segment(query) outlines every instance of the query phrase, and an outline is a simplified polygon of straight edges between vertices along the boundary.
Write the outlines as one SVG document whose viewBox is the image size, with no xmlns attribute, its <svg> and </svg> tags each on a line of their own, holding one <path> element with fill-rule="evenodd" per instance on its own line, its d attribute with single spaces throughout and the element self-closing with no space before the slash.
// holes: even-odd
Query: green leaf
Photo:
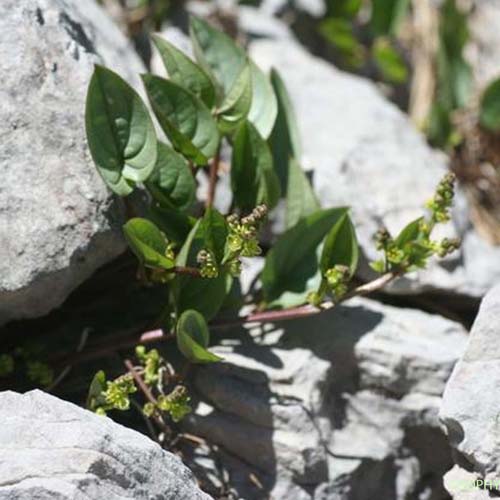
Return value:
<svg viewBox="0 0 500 500">
<path fill-rule="evenodd" d="M 370 23 L 373 31 L 376 35 L 397 35 L 400 26 L 408 11 L 410 2 L 409 0 L 372 0 L 372 10 Z"/>
<path fill-rule="evenodd" d="M 156 166 L 145 185 L 157 202 L 168 208 L 182 210 L 186 210 L 191 206 L 195 199 L 196 185 L 188 164 L 185 159 L 170 147 L 162 143 L 158 142 L 158 152 Z"/>
<path fill-rule="evenodd" d="M 408 77 L 408 70 L 403 58 L 394 47 L 393 47 L 388 39 L 381 37 L 376 40 L 373 47 L 373 54 L 374 60 L 384 80 L 397 84 L 400 84 L 406 82 Z"/>
<path fill-rule="evenodd" d="M 98 405 L 103 403 L 106 400 L 102 394 L 106 387 L 106 376 L 104 371 L 100 369 L 94 376 L 91 382 L 88 393 L 86 405 L 86 408 L 93 411 Z"/>
<path fill-rule="evenodd" d="M 180 317 L 177 324 L 176 333 L 178 347 L 182 354 L 190 361 L 194 363 L 208 363 L 221 361 L 222 359 L 207 350 L 209 342 L 209 333 L 207 324 L 204 317 L 198 312 L 193 310 L 186 310 Z"/>
<path fill-rule="evenodd" d="M 279 180 L 273 168 L 273 159 L 268 145 L 251 123 L 245 122 L 238 130 L 234 138 L 231 169 L 231 184 L 236 205 L 244 211 L 249 211 L 259 204 L 264 203 L 271 209 L 277 204 L 280 196 Z"/>
<path fill-rule="evenodd" d="M 500 79 L 497 79 L 488 85 L 482 96 L 480 104 L 480 116 L 479 118 L 481 126 L 492 132 L 500 132 Z"/>
<path fill-rule="evenodd" d="M 331 229 L 325 240 L 320 261 L 320 268 L 323 275 L 329 269 L 336 265 L 343 265 L 348 267 L 350 272 L 350 276 L 353 276 L 357 268 L 359 256 L 359 249 L 354 227 L 347 212 L 336 222 L 336 223 Z"/>
<path fill-rule="evenodd" d="M 246 57 L 245 53 L 241 47 L 237 46 L 229 36 L 217 30 L 206 22 L 196 17 L 190 17 L 190 34 L 196 59 L 209 73 L 212 77 L 219 85 L 218 94 L 219 102 L 223 101 L 224 96 L 228 95 L 246 63 Z"/>
<path fill-rule="evenodd" d="M 286 228 L 288 229 L 294 226 L 303 218 L 320 209 L 320 205 L 316 197 L 309 181 L 306 175 L 297 161 L 293 158 L 290 159 L 288 181 L 286 200 L 287 205 L 286 216 Z"/>
<path fill-rule="evenodd" d="M 156 160 L 156 136 L 154 126 L 147 109 L 140 97 L 120 76 L 106 68 L 96 65 L 87 91 L 85 119 L 87 139 L 92 157 L 101 176 L 111 190 L 122 197 L 132 192 L 135 183 L 145 181 L 153 170 Z"/>
<path fill-rule="evenodd" d="M 180 245 L 184 243 L 195 223 L 195 219 L 176 209 L 172 209 L 155 203 L 151 205 L 149 213 L 150 218 L 165 234 L 168 240 L 177 244 Z"/>
<path fill-rule="evenodd" d="M 268 77 L 259 69 L 255 63 L 250 62 L 250 66 L 252 77 L 252 104 L 248 115 L 248 119 L 255 127 L 263 138 L 267 140 L 270 135 L 276 120 L 278 109 L 277 100 L 272 86 Z"/>
<path fill-rule="evenodd" d="M 166 257 L 166 253 L 168 242 L 164 235 L 155 224 L 146 219 L 140 218 L 132 218 L 123 227 L 125 237 L 131 249 L 142 264 L 149 267 L 169 269 L 175 266 L 172 259 Z"/>
<path fill-rule="evenodd" d="M 172 81 L 190 91 L 198 97 L 211 109 L 215 103 L 215 90 L 212 81 L 205 71 L 201 68 L 186 55 L 172 44 L 158 35 L 152 35 L 152 39 L 158 50 L 169 76 Z"/>
<path fill-rule="evenodd" d="M 326 0 L 327 8 L 327 12 L 329 16 L 333 17 L 337 17 L 350 19 L 355 17 L 358 13 L 362 5 L 362 0 Z"/>
<path fill-rule="evenodd" d="M 205 165 L 210 158 L 214 156 L 220 141 L 217 125 L 210 112 L 200 99 L 182 87 L 168 80 L 147 74 L 142 76 L 151 104 L 159 123 L 175 149 L 198 165 Z"/>
<path fill-rule="evenodd" d="M 395 245 L 399 248 L 404 249 L 404 246 L 415 241 L 420 238 L 421 234 L 421 224 L 425 218 L 421 217 L 406 225 L 401 231 L 395 240 Z"/>
<path fill-rule="evenodd" d="M 252 99 L 252 82 L 250 69 L 249 65 L 245 65 L 230 91 L 226 96 L 218 112 L 219 128 L 223 133 L 227 133 L 235 129 L 247 116 L 250 110 Z"/>
<path fill-rule="evenodd" d="M 265 265 L 261 277 L 262 284 L 265 300 L 269 303 L 277 300 L 286 292 L 303 294 L 310 289 L 308 283 L 318 272 L 318 248 L 328 232 L 347 211 L 345 207 L 321 210 L 317 211 L 302 220 L 282 235 L 267 255 Z"/>
<path fill-rule="evenodd" d="M 277 98 L 278 108 L 278 112 L 274 127 L 269 140 L 274 162 L 274 168 L 279 178 L 282 191 L 284 194 L 287 188 L 288 180 L 289 159 L 292 157 L 300 161 L 302 153 L 300 141 L 300 136 L 294 109 L 284 83 L 278 72 L 274 68 L 271 72 L 271 82 Z"/>
<path fill-rule="evenodd" d="M 231 287 L 232 278 L 222 270 L 217 278 L 204 278 L 185 276 L 178 276 L 175 281 L 177 304 L 179 312 L 189 309 L 194 309 L 200 312 L 208 319 L 213 318 L 221 307 Z M 188 265 L 196 266 L 196 256 L 201 249 L 210 249 L 214 254 L 218 263 L 222 262 L 227 234 L 227 224 L 223 216 L 216 209 L 209 209 L 193 228 L 177 257 L 177 265 L 182 266 Z"/>
<path fill-rule="evenodd" d="M 343 63 L 353 68 L 359 68 L 364 62 L 364 55 L 365 53 L 363 45 L 359 42 L 355 35 L 352 21 L 348 19 L 338 18 L 327 18 L 320 23 L 319 32 L 340 54 Z"/>
<path fill-rule="evenodd" d="M 222 270 L 217 278 L 205 278 L 185 276 L 180 276 L 176 278 L 178 288 L 177 299 L 177 306 L 179 313 L 189 309 L 193 309 L 201 313 L 207 320 L 211 320 L 218 312 L 222 306 L 230 290 L 233 278 Z"/>
</svg>

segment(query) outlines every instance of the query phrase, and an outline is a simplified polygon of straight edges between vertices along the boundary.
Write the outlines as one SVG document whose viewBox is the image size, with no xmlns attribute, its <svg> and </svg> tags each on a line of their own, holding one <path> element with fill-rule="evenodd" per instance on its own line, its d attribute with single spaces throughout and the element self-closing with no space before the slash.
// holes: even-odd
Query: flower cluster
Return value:
<svg viewBox="0 0 500 500">
<path fill-rule="evenodd" d="M 160 377 L 160 367 L 163 360 L 157 350 L 153 349 L 146 351 L 145 347 L 141 345 L 136 347 L 135 352 L 138 359 L 144 367 L 144 379 L 145 383 L 149 385 L 154 384 L 158 382 Z"/>
<path fill-rule="evenodd" d="M 454 185 L 456 177 L 453 173 L 446 174 L 437 187 L 436 192 L 432 199 L 427 202 L 426 206 L 431 212 L 431 224 L 436 223 L 446 222 L 450 220 L 450 210 L 454 196 Z"/>
<path fill-rule="evenodd" d="M 454 184 L 455 178 L 454 174 L 450 173 L 445 175 L 438 185 L 434 196 L 425 206 L 431 211 L 428 218 L 422 217 L 409 224 L 395 240 L 386 228 L 382 228 L 374 236 L 376 248 L 384 253 L 384 258 L 371 263 L 371 268 L 380 273 L 391 271 L 405 272 L 424 267 L 427 263 L 428 258 L 434 255 L 442 258 L 459 248 L 460 240 L 445 238 L 440 241 L 431 241 L 431 234 L 436 224 L 450 221 L 450 210 L 454 196 Z"/>
<path fill-rule="evenodd" d="M 347 291 L 347 286 L 349 282 L 351 277 L 349 267 L 342 265 L 336 265 L 326 271 L 325 276 L 327 282 L 330 289 L 334 295 L 336 299 L 341 298 Z"/>
<path fill-rule="evenodd" d="M 160 411 L 169 413 L 174 422 L 178 422 L 188 414 L 191 412 L 191 406 L 189 405 L 190 399 L 186 387 L 179 385 L 178 384 L 169 395 L 160 395 L 157 399 L 156 404 L 149 402 L 144 405 L 143 411 L 146 416 L 151 417 L 157 410 Z"/>
<path fill-rule="evenodd" d="M 215 257 L 212 251 L 204 249 L 198 253 L 197 258 L 197 262 L 200 267 L 200 275 L 204 278 L 214 278 L 218 277 L 219 272 Z"/>
<path fill-rule="evenodd" d="M 98 409 L 97 412 L 101 414 L 107 410 L 111 409 L 128 410 L 130 406 L 130 402 L 129 395 L 137 391 L 132 375 L 129 373 L 119 377 L 113 381 L 107 381 L 107 387 L 103 394 L 107 405 L 106 407 Z"/>
<path fill-rule="evenodd" d="M 257 237 L 258 232 L 258 228 L 267 215 L 267 206 L 263 204 L 258 206 L 247 216 L 240 218 L 235 214 L 232 214 L 227 217 L 227 221 L 229 229 L 229 234 L 226 241 L 225 260 L 228 264 L 228 269 L 232 276 L 238 276 L 241 272 L 241 266 L 240 257 L 254 257 L 260 255 L 262 250 L 259 245 Z"/>
</svg>

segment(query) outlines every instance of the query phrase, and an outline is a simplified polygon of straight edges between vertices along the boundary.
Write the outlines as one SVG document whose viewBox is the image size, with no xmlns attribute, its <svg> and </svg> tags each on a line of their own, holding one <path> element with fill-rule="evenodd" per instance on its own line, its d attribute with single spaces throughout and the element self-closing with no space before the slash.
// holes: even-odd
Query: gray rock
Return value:
<svg viewBox="0 0 500 500">
<path fill-rule="evenodd" d="M 292 39 L 256 40 L 250 44 L 250 54 L 263 69 L 276 67 L 284 79 L 296 109 L 303 142 L 303 167 L 313 171 L 315 189 L 324 207 L 350 205 L 364 256 L 371 260 L 378 257 L 371 237 L 383 223 L 395 234 L 409 222 L 423 214 L 423 205 L 432 195 L 436 186 L 446 169 L 446 159 L 444 155 L 430 149 L 423 138 L 412 126 L 406 116 L 384 98 L 372 82 L 337 70 L 329 64 L 312 56 Z M 442 261 L 432 263 L 427 270 L 397 281 L 391 290 L 397 293 L 417 293 L 428 290 L 458 293 L 473 297 L 481 297 L 492 285 L 500 280 L 500 248 L 491 246 L 479 239 L 468 223 L 467 206 L 459 192 L 453 223 L 448 224 L 437 236 L 460 236 L 464 242 L 461 252 Z M 361 270 L 361 274 L 368 279 L 372 276 L 368 268 Z"/>
<path fill-rule="evenodd" d="M 444 475 L 444 484 L 446 489 L 454 500 L 487 500 L 491 498 L 488 491 L 482 488 L 482 481 L 477 478 L 476 474 L 467 471 L 456 465 Z"/>
<path fill-rule="evenodd" d="M 440 416 L 447 429 L 449 441 L 458 453 L 457 458 L 458 464 L 480 475 L 484 480 L 500 482 L 500 456 L 498 452 L 500 444 L 500 402 L 496 396 L 500 382 L 500 361 L 496 348 L 500 331 L 500 285 L 491 290 L 483 300 L 479 312 L 472 329 L 465 353 L 455 368 L 445 390 Z"/>
<path fill-rule="evenodd" d="M 94 1 L 46 0 L 3 0 L 0 5 L 0 29 L 2 36 L 0 47 L 0 71 L 2 75 L 0 119 L 0 168 L 2 172 L 2 183 L 0 189 L 0 324 L 12 319 L 41 316 L 61 304 L 71 291 L 92 274 L 94 270 L 123 251 L 125 246 L 118 227 L 121 211 L 97 173 L 89 154 L 85 138 L 84 113 L 86 90 L 95 63 L 105 64 L 133 82 L 138 82 L 138 73 L 144 70 L 142 65 L 119 30 Z"/>
<path fill-rule="evenodd" d="M 176 456 L 161 449 L 161 447 L 143 435 L 117 424 L 105 417 L 101 417 L 40 391 L 36 390 L 23 395 L 9 391 L 0 393 L 0 498 L 4 500 L 23 500 L 27 499 L 52 500 L 101 500 L 105 498 L 112 500 L 127 499 L 190 500 L 211 498 L 199 490 L 191 473 Z"/>
<path fill-rule="evenodd" d="M 223 363 L 198 369 L 195 373 L 195 385 L 203 402 L 184 424 L 188 430 L 219 446 L 222 454 L 212 467 L 204 463 L 215 475 L 216 464 L 221 465 L 240 498 L 255 499 L 264 497 L 310 499 L 399 499 L 418 498 L 425 493 L 442 494 L 442 474 L 452 466 L 450 451 L 438 420 L 440 397 L 455 362 L 462 352 L 466 341 L 466 332 L 459 324 L 415 310 L 400 309 L 364 299 L 357 299 L 318 316 L 286 323 L 283 328 L 267 324 L 227 334 L 213 350 L 226 359 Z"/>
</svg>

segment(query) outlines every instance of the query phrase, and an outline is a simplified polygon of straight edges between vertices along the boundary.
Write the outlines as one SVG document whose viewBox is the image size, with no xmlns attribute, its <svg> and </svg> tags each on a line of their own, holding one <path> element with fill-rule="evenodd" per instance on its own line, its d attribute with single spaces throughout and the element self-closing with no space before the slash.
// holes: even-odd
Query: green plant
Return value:
<svg viewBox="0 0 500 500">
<path fill-rule="evenodd" d="M 401 24 L 405 18 L 409 9 L 409 0 L 373 0 L 365 3 L 360 0 L 326 0 L 327 11 L 318 28 L 320 35 L 331 44 L 339 56 L 339 62 L 351 69 L 358 69 L 371 62 L 377 73 L 377 78 L 392 84 L 401 84 L 407 81 L 408 75 L 408 69 L 398 42 L 398 36 Z M 366 15 L 368 9 L 370 15 Z"/>
<path fill-rule="evenodd" d="M 299 163 L 300 146 L 293 108 L 280 75 L 273 70 L 269 79 L 230 38 L 196 17 L 191 21 L 191 37 L 197 61 L 193 61 L 161 37 L 154 38 L 168 72 L 169 80 L 147 74 L 142 77 L 152 110 L 169 143 L 159 142 L 148 109 L 136 92 L 111 70 L 97 66 L 89 86 L 86 110 L 86 124 L 90 152 L 105 183 L 119 196 L 126 197 L 135 189 L 146 189 L 152 204 L 147 218 L 133 217 L 124 224 L 124 235 L 137 258 L 142 279 L 165 286 L 165 309 L 160 314 L 163 332 L 142 341 L 176 340 L 178 349 L 190 364 L 220 362 L 221 358 L 210 351 L 210 329 L 218 313 L 235 293 L 234 280 L 241 272 L 242 259 L 263 254 L 258 234 L 269 213 L 283 197 L 286 207 L 286 230 L 266 254 L 261 279 L 262 289 L 256 310 L 237 322 L 279 320 L 313 314 L 355 295 L 370 293 L 406 272 L 425 265 L 432 254 L 442 256 L 457 246 L 457 242 L 430 240 L 435 224 L 446 221 L 453 196 L 453 176 L 446 176 L 429 204 L 430 216 L 411 222 L 394 240 L 385 229 L 376 238 L 384 257 L 372 266 L 381 275 L 368 284 L 352 286 L 360 256 L 355 231 L 347 207 L 322 209 Z M 164 426 L 164 414 L 178 422 L 190 409 L 183 370 L 175 371 L 158 350 L 136 347 L 135 362 L 124 360 L 128 373 L 108 382 L 103 372 L 98 372 L 91 385 L 87 406 L 97 412 L 129 409 L 130 397 L 139 388 L 146 399 L 143 412 Z M 231 214 L 224 216 L 214 207 L 222 146 L 232 149 L 230 174 L 233 199 Z M 194 202 L 197 179 L 205 169 L 210 182 L 204 208 Z"/>
</svg>

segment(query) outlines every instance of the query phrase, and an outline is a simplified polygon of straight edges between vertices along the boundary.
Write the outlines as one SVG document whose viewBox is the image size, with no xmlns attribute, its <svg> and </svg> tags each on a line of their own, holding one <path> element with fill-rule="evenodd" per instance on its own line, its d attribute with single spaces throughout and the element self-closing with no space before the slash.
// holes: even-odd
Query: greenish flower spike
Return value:
<svg viewBox="0 0 500 500">
<path fill-rule="evenodd" d="M 451 173 L 447 173 L 438 185 L 434 196 L 426 205 L 430 212 L 428 218 L 422 217 L 408 224 L 401 232 L 397 238 L 393 238 L 389 232 L 384 228 L 378 231 L 374 237 L 376 249 L 384 253 L 383 258 L 371 263 L 371 267 L 378 273 L 391 272 L 397 272 L 401 273 L 425 267 L 429 258 L 433 255 L 443 258 L 458 248 L 461 242 L 457 239 L 450 239 L 446 238 L 439 242 L 431 240 L 431 234 L 436 224 L 450 221 L 450 212 L 454 197 L 454 188 L 455 176 Z"/>
<path fill-rule="evenodd" d="M 12 356 L 7 354 L 3 354 L 1 355 L 0 356 L 0 377 L 5 377 L 11 374 L 14 370 L 14 360 Z"/>
<path fill-rule="evenodd" d="M 144 380 L 146 384 L 150 385 L 155 384 L 159 381 L 160 373 L 160 368 L 163 361 L 159 353 L 156 349 L 152 349 L 147 352 L 144 346 L 136 346 L 136 355 L 139 360 L 144 367 Z"/>
<path fill-rule="evenodd" d="M 200 273 L 203 278 L 215 278 L 219 276 L 219 272 L 213 252 L 207 249 L 203 249 L 198 253 L 197 258 L 197 262 L 200 267 Z"/>
<path fill-rule="evenodd" d="M 137 388 L 136 388 L 131 374 L 126 374 L 112 381 L 108 381 L 106 390 L 104 393 L 105 401 L 111 408 L 124 411 L 129 409 L 130 403 L 129 395 L 136 392 Z"/>
<path fill-rule="evenodd" d="M 341 265 L 336 265 L 325 272 L 325 277 L 330 288 L 336 299 L 340 299 L 347 291 L 347 286 L 350 280 L 350 276 L 349 267 Z"/>
<path fill-rule="evenodd" d="M 189 405 L 190 399 L 186 387 L 178 385 L 169 395 L 163 395 L 158 398 L 158 408 L 162 411 L 168 412 L 174 422 L 178 422 L 191 412 L 191 406 Z"/>
</svg>

